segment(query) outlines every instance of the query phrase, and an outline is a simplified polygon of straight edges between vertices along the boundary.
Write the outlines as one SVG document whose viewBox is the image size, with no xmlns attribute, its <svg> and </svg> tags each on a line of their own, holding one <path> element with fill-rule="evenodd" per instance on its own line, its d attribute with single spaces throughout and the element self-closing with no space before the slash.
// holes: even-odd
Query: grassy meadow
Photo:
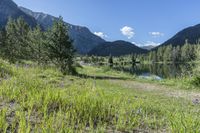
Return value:
<svg viewBox="0 0 200 133">
<path fill-rule="evenodd" d="M 139 79 L 135 76 L 125 73 L 112 70 L 106 67 L 99 67 L 85 66 L 78 68 L 79 76 L 63 76 L 56 68 L 52 67 L 37 66 L 32 63 L 27 63 L 23 65 L 11 65 L 1 59 L 0 64 L 0 132 L 21 132 L 19 133 L 36 132 L 46 133 L 55 132 L 72 132 L 70 133 L 79 132 L 103 132 L 175 132 L 200 132 L 200 113 L 198 101 L 194 101 L 195 97 L 199 94 L 197 89 L 191 90 L 181 88 L 181 86 L 176 86 L 173 82 L 167 81 L 162 81 L 158 82 Z"/>
</svg>

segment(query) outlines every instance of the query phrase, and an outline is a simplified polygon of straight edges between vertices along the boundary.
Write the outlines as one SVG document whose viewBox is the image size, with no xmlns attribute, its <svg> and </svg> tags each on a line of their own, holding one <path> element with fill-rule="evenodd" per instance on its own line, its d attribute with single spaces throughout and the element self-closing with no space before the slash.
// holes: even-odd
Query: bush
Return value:
<svg viewBox="0 0 200 133">
<path fill-rule="evenodd" d="M 0 60 L 0 78 L 7 78 L 12 75 L 13 75 L 13 73 L 11 65 L 5 61 L 1 59 Z"/>
<path fill-rule="evenodd" d="M 196 76 L 192 79 L 191 83 L 196 86 L 200 86 L 200 76 Z"/>
</svg>

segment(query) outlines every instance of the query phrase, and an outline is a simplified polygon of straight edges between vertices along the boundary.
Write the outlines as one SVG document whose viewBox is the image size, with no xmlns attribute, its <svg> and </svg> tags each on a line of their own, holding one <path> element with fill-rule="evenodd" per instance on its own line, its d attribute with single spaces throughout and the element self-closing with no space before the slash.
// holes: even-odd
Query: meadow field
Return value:
<svg viewBox="0 0 200 133">
<path fill-rule="evenodd" d="M 140 79 L 135 76 L 125 73 L 113 70 L 107 67 L 102 67 L 84 66 L 77 68 L 79 75 L 75 76 L 65 76 L 55 68 L 35 65 L 30 63 L 12 65 L 2 60 L 0 62 L 0 74 L 1 78 L 0 87 L 0 132 L 18 132 L 22 133 L 31 132 L 102 132 L 172 132 L 200 132 L 200 118 L 198 117 L 200 113 L 198 100 L 200 93 L 196 87 L 189 84 L 189 81 L 185 80 L 186 87 L 180 81 L 165 80 L 159 81 Z"/>
</svg>

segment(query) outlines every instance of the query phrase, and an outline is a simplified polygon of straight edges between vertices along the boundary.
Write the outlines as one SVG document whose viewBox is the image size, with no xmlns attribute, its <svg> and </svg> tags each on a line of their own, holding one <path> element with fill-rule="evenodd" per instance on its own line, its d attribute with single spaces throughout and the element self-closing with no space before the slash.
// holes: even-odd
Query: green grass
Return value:
<svg viewBox="0 0 200 133">
<path fill-rule="evenodd" d="M 79 68 L 78 71 L 86 75 L 88 74 L 93 76 L 112 77 L 116 77 L 124 79 L 133 80 L 143 83 L 149 83 L 163 85 L 171 87 L 173 87 L 173 89 L 178 89 L 187 90 L 192 91 L 190 90 L 196 91 L 194 90 L 199 91 L 200 89 L 199 85 L 195 84 L 196 82 L 194 81 L 196 81 L 195 77 L 190 77 L 184 76 L 186 77 L 168 79 L 158 80 L 152 78 L 148 79 L 143 78 L 139 78 L 135 75 L 133 75 L 127 72 L 125 72 L 114 70 L 108 67 L 100 66 L 102 67 L 86 66 L 82 67 L 84 68 Z M 200 82 L 198 81 L 197 81 L 198 83 Z"/>
<path fill-rule="evenodd" d="M 131 79 L 135 78 L 135 76 L 128 73 L 126 73 L 114 70 L 109 67 L 105 66 L 83 66 L 83 68 L 78 68 L 79 73 L 86 74 L 84 75 L 96 76 L 96 77 L 100 76 L 105 77 L 115 77 L 122 78 L 127 79 L 125 78 Z"/>
<path fill-rule="evenodd" d="M 2 77 L 3 79 L 0 84 L 0 132 L 18 132 L 22 133 L 31 132 L 114 132 L 112 131 L 131 132 L 137 131 L 144 132 L 199 132 L 200 130 L 199 105 L 193 105 L 192 102 L 182 98 L 173 98 L 139 90 L 129 89 L 113 83 L 106 79 L 83 78 L 72 76 L 64 76 L 54 68 L 46 68 L 34 66 L 22 66 L 10 65 L 3 61 L 2 60 L 0 69 L 6 69 L 7 78 Z M 128 78 L 130 80 L 136 80 L 135 77 L 128 74 L 115 71 L 108 68 L 96 68 L 87 66 L 78 69 L 79 73 L 95 76 Z M 3 65 L 9 65 L 6 67 Z"/>
</svg>

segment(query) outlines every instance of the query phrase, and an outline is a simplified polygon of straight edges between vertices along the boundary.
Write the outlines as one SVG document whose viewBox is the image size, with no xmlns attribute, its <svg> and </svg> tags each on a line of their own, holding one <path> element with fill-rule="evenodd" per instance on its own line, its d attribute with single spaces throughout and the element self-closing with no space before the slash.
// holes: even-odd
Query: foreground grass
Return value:
<svg viewBox="0 0 200 133">
<path fill-rule="evenodd" d="M 200 132 L 200 120 L 199 116 L 200 112 L 198 104 L 194 105 L 192 102 L 182 98 L 173 98 L 139 90 L 130 89 L 110 82 L 110 80 L 128 80 L 126 79 L 132 80 L 135 78 L 127 74 L 114 71 L 107 68 L 100 69 L 102 68 L 85 67 L 78 70 L 81 74 L 102 77 L 98 79 L 87 76 L 83 78 L 71 76 L 64 76 L 54 68 L 47 68 L 26 66 L 10 65 L 5 62 L 1 61 L 0 66 L 1 70 L 0 97 L 0 132 L 73 132 L 114 132 L 112 131 L 127 132 Z M 120 77 L 119 79 L 113 77 Z"/>
</svg>

